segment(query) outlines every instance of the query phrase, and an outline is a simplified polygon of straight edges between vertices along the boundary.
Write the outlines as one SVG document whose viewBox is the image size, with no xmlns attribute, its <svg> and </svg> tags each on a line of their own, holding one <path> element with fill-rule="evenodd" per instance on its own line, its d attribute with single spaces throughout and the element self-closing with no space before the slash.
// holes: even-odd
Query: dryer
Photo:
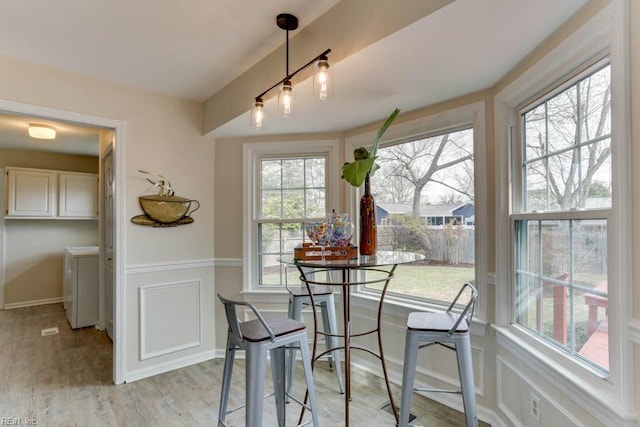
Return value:
<svg viewBox="0 0 640 427">
<path fill-rule="evenodd" d="M 63 282 L 64 300 L 64 306 L 67 318 L 72 328 L 79 328 L 96 325 L 98 321 L 98 280 L 99 276 L 98 249 L 97 245 L 86 247 L 65 247 L 64 264 L 64 270 L 65 274 Z"/>
</svg>

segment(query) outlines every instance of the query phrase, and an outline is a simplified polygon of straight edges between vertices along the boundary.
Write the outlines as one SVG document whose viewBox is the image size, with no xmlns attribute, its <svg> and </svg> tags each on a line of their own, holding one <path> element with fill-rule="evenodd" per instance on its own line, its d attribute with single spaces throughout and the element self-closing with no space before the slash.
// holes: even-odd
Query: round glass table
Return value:
<svg viewBox="0 0 640 427">
<path fill-rule="evenodd" d="M 316 311 L 312 310 L 314 318 L 314 334 L 312 356 L 312 367 L 320 357 L 336 349 L 330 347 L 318 355 L 317 345 L 319 337 L 329 335 L 342 338 L 343 345 L 336 348 L 344 350 L 345 372 L 345 426 L 349 426 L 349 403 L 351 399 L 351 350 L 361 350 L 377 358 L 381 364 L 391 408 L 398 424 L 398 410 L 391 392 L 388 374 L 385 362 L 381 332 L 381 321 L 385 295 L 390 282 L 398 265 L 416 262 L 424 259 L 423 255 L 415 253 L 395 251 L 377 251 L 376 255 L 360 255 L 352 259 L 295 259 L 291 257 L 286 257 L 280 260 L 284 263 L 294 265 L 299 269 L 301 282 L 306 285 L 311 299 L 311 307 L 315 307 L 311 286 L 334 286 L 342 288 L 343 328 L 341 334 L 331 334 L 319 329 Z M 374 286 L 380 290 L 380 298 L 378 304 L 376 327 L 369 330 L 353 332 L 351 321 L 351 298 L 352 290 L 359 286 Z M 377 338 L 377 349 L 371 349 L 352 343 L 352 338 L 366 336 L 374 333 Z M 304 408 L 299 418 L 303 418 Z"/>
</svg>

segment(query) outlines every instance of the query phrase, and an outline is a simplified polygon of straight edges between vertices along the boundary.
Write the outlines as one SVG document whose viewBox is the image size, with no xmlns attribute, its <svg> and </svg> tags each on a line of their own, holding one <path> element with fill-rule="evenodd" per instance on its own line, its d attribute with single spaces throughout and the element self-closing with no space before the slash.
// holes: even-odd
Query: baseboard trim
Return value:
<svg viewBox="0 0 640 427">
<path fill-rule="evenodd" d="M 124 383 L 132 382 L 185 367 L 207 361 L 215 358 L 216 354 L 215 350 L 212 350 L 170 361 L 166 363 L 158 364 L 151 367 L 125 373 Z"/>
<path fill-rule="evenodd" d="M 24 308 L 27 307 L 43 305 L 58 303 L 62 303 L 64 301 L 63 297 L 56 297 L 54 298 L 49 298 L 29 301 L 14 303 L 5 304 L 3 308 L 7 310 L 10 309 Z"/>
</svg>

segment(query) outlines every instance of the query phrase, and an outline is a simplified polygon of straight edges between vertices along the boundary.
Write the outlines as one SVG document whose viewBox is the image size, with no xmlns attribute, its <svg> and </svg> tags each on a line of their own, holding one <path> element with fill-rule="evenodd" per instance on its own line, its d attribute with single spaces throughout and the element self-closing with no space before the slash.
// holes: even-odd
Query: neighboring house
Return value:
<svg viewBox="0 0 640 427">
<path fill-rule="evenodd" d="M 475 217 L 475 208 L 473 203 L 467 202 L 468 203 L 456 204 L 424 205 L 420 209 L 420 216 L 424 219 L 426 224 L 430 226 L 440 226 L 448 224 L 463 225 L 474 225 Z M 377 203 L 376 208 L 376 217 L 378 222 L 382 225 L 390 224 L 391 215 L 408 215 L 412 214 L 412 204 Z"/>
</svg>

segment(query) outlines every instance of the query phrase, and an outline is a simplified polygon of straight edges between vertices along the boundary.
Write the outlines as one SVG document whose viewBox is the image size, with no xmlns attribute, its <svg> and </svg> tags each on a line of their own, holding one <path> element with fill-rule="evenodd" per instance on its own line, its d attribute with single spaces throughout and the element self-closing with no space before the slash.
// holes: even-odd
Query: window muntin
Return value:
<svg viewBox="0 0 640 427">
<path fill-rule="evenodd" d="M 523 212 L 558 211 L 576 209 L 611 208 L 611 126 L 610 103 L 610 69 L 608 65 L 591 73 L 556 95 L 521 113 L 523 134 L 524 156 L 523 160 L 524 196 Z"/>
<path fill-rule="evenodd" d="M 515 194 L 513 220 L 515 236 L 516 323 L 535 336 L 553 345 L 576 359 L 605 372 L 609 369 L 607 313 L 608 299 L 608 218 L 612 202 L 611 125 L 610 96 L 610 68 L 608 64 L 590 68 L 563 88 L 532 107 L 520 111 L 521 131 L 520 195 Z"/>
<path fill-rule="evenodd" d="M 378 250 L 402 250 L 420 253 L 426 256 L 425 262 L 405 265 L 397 270 L 388 292 L 397 296 L 434 302 L 452 301 L 461 283 L 475 280 L 474 144 L 472 128 L 465 128 L 384 146 L 378 150 L 380 168 L 371 179 L 372 189 L 377 205 Z M 382 284 L 368 286 L 368 289 L 380 289 Z"/>
<path fill-rule="evenodd" d="M 307 219 L 322 217 L 327 210 L 326 205 L 327 188 L 326 173 L 327 157 L 322 155 L 310 155 L 293 157 L 259 158 L 259 190 L 257 215 L 258 259 L 258 286 L 279 286 L 286 283 L 284 266 L 278 260 L 285 255 L 292 255 L 294 247 L 306 241 L 304 230 L 304 224 Z"/>
</svg>

